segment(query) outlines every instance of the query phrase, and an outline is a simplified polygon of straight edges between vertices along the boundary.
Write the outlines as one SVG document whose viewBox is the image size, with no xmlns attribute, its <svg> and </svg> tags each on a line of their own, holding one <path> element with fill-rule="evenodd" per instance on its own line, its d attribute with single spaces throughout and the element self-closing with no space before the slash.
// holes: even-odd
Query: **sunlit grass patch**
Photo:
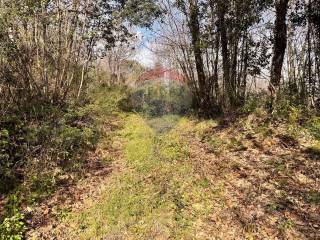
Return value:
<svg viewBox="0 0 320 240">
<path fill-rule="evenodd" d="M 75 216 L 78 221 L 77 224 L 81 229 L 81 235 L 83 239 L 99 239 L 99 237 L 108 237 L 120 234 L 124 237 L 126 232 L 129 236 L 134 236 L 138 239 L 146 239 L 149 232 L 154 226 L 155 222 L 166 233 L 166 219 L 170 219 L 170 215 L 173 211 L 173 206 L 170 206 L 170 202 L 164 201 L 160 196 L 161 192 L 160 187 L 141 177 L 136 171 L 131 171 L 117 177 L 103 197 L 103 202 L 95 205 L 91 208 L 84 212 L 80 216 Z"/>
<path fill-rule="evenodd" d="M 163 115 L 165 116 L 155 118 L 151 118 L 147 120 L 148 125 L 158 133 L 165 133 L 173 129 L 178 123 L 181 119 L 181 117 L 177 115 Z"/>
<path fill-rule="evenodd" d="M 152 129 L 148 127 L 144 120 L 140 117 L 136 115 L 131 115 L 127 120 L 126 126 L 122 132 L 122 136 L 126 142 L 126 146 L 124 150 L 125 157 L 132 167 L 138 168 L 141 170 L 152 167 L 154 160 L 153 158 L 155 135 Z"/>
<path fill-rule="evenodd" d="M 159 141 L 158 147 L 157 151 L 162 155 L 160 155 L 163 159 L 171 161 L 180 160 L 178 159 L 186 158 L 188 154 L 188 148 L 186 145 L 186 143 L 182 142 L 178 133 L 173 133 L 171 132 L 170 134 L 166 134 L 160 137 L 158 141 Z"/>
</svg>

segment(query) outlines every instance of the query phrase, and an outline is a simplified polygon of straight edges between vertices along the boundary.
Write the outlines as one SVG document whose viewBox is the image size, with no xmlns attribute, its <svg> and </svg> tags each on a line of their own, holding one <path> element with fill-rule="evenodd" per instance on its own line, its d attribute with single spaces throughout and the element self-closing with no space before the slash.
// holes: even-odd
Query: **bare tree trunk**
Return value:
<svg viewBox="0 0 320 240">
<path fill-rule="evenodd" d="M 218 78 L 218 67 L 219 59 L 220 41 L 220 37 L 218 33 L 216 33 L 215 46 L 215 54 L 214 67 L 214 75 L 213 73 L 214 79 L 214 86 L 216 97 L 216 102 L 219 103 L 220 101 L 220 92 Z"/>
<path fill-rule="evenodd" d="M 202 56 L 201 43 L 200 29 L 199 20 L 199 11 L 198 2 L 195 0 L 189 0 L 190 13 L 189 24 L 192 40 L 192 46 L 194 54 L 195 60 L 196 69 L 198 77 L 199 86 L 200 100 L 200 108 L 204 115 L 209 115 L 207 114 L 211 111 L 210 106 L 210 98 L 206 91 L 207 89 L 206 82 L 206 78 L 204 70 L 204 65 Z"/>
<path fill-rule="evenodd" d="M 78 100 L 81 94 L 82 88 L 83 86 L 85 73 L 87 62 L 83 64 L 81 74 L 81 78 L 79 87 L 77 95 L 77 98 Z"/>
<path fill-rule="evenodd" d="M 227 111 L 229 111 L 231 107 L 233 96 L 232 98 L 232 93 L 230 77 L 230 62 L 228 46 L 228 40 L 226 28 L 225 23 L 226 6 L 222 6 L 220 10 L 219 11 L 219 30 L 221 38 L 222 55 L 223 69 L 223 73 L 224 87 L 225 85 L 224 91 L 225 107 Z"/>
<path fill-rule="evenodd" d="M 288 4 L 289 0 L 276 0 L 276 18 L 274 28 L 274 33 L 273 54 L 271 70 L 271 78 L 270 82 L 269 89 L 271 95 L 270 110 L 273 110 L 274 101 L 276 98 L 279 90 L 282 72 L 283 63 L 284 61 L 284 57 L 287 45 L 287 30 L 286 17 L 288 8 Z"/>
<path fill-rule="evenodd" d="M 232 101 L 232 105 L 235 104 L 237 104 L 238 100 L 236 96 L 237 96 L 237 86 L 236 82 L 237 76 L 238 55 L 238 39 L 239 38 L 235 37 L 233 45 L 232 59 L 231 74 L 230 81 L 231 87 Z"/>
</svg>

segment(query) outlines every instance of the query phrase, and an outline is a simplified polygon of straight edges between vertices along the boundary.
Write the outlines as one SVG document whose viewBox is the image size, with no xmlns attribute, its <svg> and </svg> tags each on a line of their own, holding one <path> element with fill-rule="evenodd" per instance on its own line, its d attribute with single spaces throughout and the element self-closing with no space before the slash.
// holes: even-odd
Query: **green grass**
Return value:
<svg viewBox="0 0 320 240">
<path fill-rule="evenodd" d="M 318 191 L 311 191 L 310 193 L 309 191 L 307 198 L 308 202 L 318 205 L 320 205 L 320 192 Z"/>
<path fill-rule="evenodd" d="M 74 236 L 78 239 L 161 239 L 197 239 L 197 233 L 203 223 L 211 212 L 212 206 L 217 201 L 223 190 L 220 186 L 216 186 L 196 173 L 194 166 L 188 157 L 188 147 L 181 137 L 181 133 L 186 132 L 190 127 L 191 122 L 183 118 L 175 122 L 176 126 L 171 131 L 161 134 L 151 128 L 144 119 L 136 115 L 131 115 L 127 118 L 125 128 L 119 133 L 121 138 L 125 141 L 124 153 L 126 168 L 121 172 L 114 175 L 99 203 L 91 203 L 89 208 L 77 213 L 72 213 L 65 223 L 71 226 L 69 235 Z"/>
<path fill-rule="evenodd" d="M 155 118 L 151 118 L 147 120 L 148 125 L 158 133 L 165 133 L 169 131 L 175 127 L 181 118 L 180 116 L 176 115 L 166 115 L 164 116 Z"/>
</svg>

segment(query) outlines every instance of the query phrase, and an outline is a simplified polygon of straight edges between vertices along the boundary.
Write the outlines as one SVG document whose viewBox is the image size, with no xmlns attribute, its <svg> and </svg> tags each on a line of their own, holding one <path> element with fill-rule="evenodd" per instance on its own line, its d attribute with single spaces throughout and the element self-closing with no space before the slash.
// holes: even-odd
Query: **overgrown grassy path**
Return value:
<svg viewBox="0 0 320 240">
<path fill-rule="evenodd" d="M 121 115 L 123 127 L 112 134 L 112 138 L 101 142 L 98 151 L 105 148 L 110 152 L 110 148 L 115 150 L 116 154 L 111 159 L 106 153 L 106 160 L 111 163 L 112 172 L 105 177 L 79 205 L 60 217 L 50 228 L 50 234 L 38 239 L 119 239 L 123 240 L 186 239 L 318 239 L 319 215 L 319 194 L 318 190 L 319 162 L 314 160 L 303 149 L 285 147 L 275 134 L 266 137 L 259 129 L 246 128 L 246 122 L 241 122 L 231 127 L 220 126 L 213 120 L 203 121 L 175 116 L 165 116 L 161 118 L 148 119 L 136 114 Z"/>
<path fill-rule="evenodd" d="M 189 156 L 189 145 L 183 140 L 183 135 L 188 133 L 190 126 L 189 120 L 182 118 L 174 121 L 178 124 L 168 132 L 162 133 L 151 128 L 145 120 L 137 115 L 130 115 L 127 119 L 124 129 L 120 132 L 117 140 L 124 143 L 124 154 L 125 166 L 123 170 L 114 175 L 100 201 L 93 204 L 82 211 L 72 214 L 65 224 L 70 226 L 67 235 L 72 239 L 76 236 L 80 239 L 197 239 L 203 239 L 201 233 L 202 225 L 205 221 L 219 192 L 219 188 L 211 185 L 208 180 L 197 173 Z M 153 121 L 153 126 L 160 126 Z M 164 123 L 160 120 L 159 124 Z"/>
<path fill-rule="evenodd" d="M 190 120 L 173 116 L 149 121 L 138 115 L 132 114 L 125 119 L 125 125 L 113 140 L 114 144 L 122 146 L 123 156 L 117 160 L 123 169 L 112 174 L 101 195 L 95 199 L 88 198 L 80 209 L 72 212 L 60 222 L 53 232 L 61 239 L 205 239 L 203 229 L 214 203 L 218 203 L 221 190 L 220 185 L 215 186 L 197 172 L 193 161 L 190 157 L 189 146 L 184 137 L 188 135 L 192 127 Z"/>
</svg>

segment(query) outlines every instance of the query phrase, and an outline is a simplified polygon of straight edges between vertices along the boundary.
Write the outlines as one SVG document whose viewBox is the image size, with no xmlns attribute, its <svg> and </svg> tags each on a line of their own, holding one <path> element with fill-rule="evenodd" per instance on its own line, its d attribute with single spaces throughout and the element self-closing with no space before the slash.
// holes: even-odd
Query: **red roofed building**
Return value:
<svg viewBox="0 0 320 240">
<path fill-rule="evenodd" d="M 183 84 L 185 83 L 185 79 L 183 75 L 178 72 L 177 70 L 171 69 L 167 69 L 161 66 L 157 66 L 154 68 L 146 71 L 140 75 L 138 83 L 143 84 L 149 82 L 154 82 L 168 84 L 172 82 L 178 83 L 179 84 Z"/>
</svg>

